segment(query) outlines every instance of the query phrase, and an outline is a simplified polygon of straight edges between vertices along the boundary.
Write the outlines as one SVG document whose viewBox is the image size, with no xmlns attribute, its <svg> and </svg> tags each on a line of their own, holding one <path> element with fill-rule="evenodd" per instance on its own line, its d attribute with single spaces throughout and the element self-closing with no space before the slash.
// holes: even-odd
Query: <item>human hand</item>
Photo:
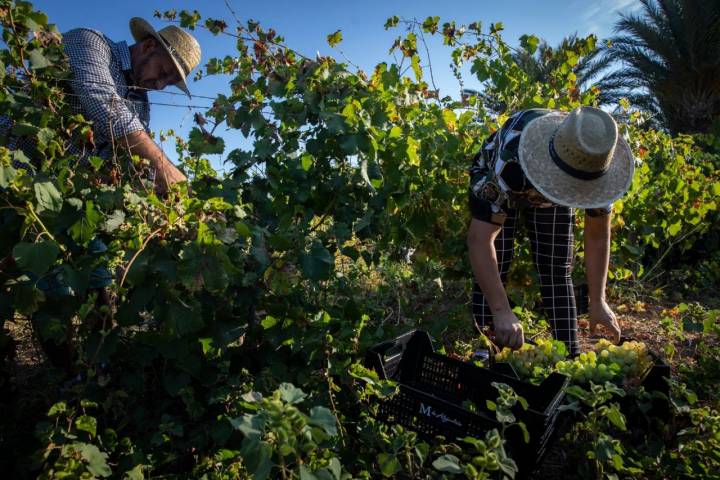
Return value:
<svg viewBox="0 0 720 480">
<path fill-rule="evenodd" d="M 166 193 L 173 184 L 187 181 L 186 177 L 182 172 L 169 162 L 164 162 L 155 172 L 155 188 L 158 194 L 162 195 Z"/>
<path fill-rule="evenodd" d="M 600 324 L 609 330 L 613 338 L 615 344 L 619 343 L 621 336 L 621 329 L 614 313 L 610 308 L 604 299 L 596 303 L 591 301 L 589 311 L 589 326 L 591 335 L 595 335 L 597 325 Z"/>
<path fill-rule="evenodd" d="M 502 346 L 507 346 L 513 349 L 520 348 L 524 342 L 524 334 L 522 326 L 516 315 L 511 311 L 506 311 L 498 314 L 494 314 L 493 324 L 497 343 Z"/>
</svg>

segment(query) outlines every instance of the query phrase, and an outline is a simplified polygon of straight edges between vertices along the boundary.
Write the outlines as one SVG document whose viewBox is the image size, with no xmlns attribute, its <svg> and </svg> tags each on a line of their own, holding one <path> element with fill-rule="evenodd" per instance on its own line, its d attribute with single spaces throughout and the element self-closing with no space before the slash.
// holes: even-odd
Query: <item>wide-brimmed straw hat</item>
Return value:
<svg viewBox="0 0 720 480">
<path fill-rule="evenodd" d="M 153 37 L 161 44 L 171 57 L 182 79 L 174 85 L 191 97 L 185 80 L 192 70 L 199 64 L 201 56 L 201 49 L 199 44 L 193 36 L 177 26 L 171 25 L 163 28 L 157 32 L 146 20 L 139 17 L 135 17 L 130 20 L 130 29 L 133 36 L 136 41 L 142 41 L 149 37 Z"/>
<path fill-rule="evenodd" d="M 522 131 L 519 147 L 519 161 L 528 179 L 538 191 L 548 199 L 558 204 L 576 208 L 596 208 L 606 206 L 621 197 L 629 188 L 634 172 L 634 160 L 628 143 L 618 135 L 617 125 L 612 117 L 603 110 L 591 107 L 578 107 L 570 113 L 561 113 L 545 115 L 532 121 Z"/>
</svg>

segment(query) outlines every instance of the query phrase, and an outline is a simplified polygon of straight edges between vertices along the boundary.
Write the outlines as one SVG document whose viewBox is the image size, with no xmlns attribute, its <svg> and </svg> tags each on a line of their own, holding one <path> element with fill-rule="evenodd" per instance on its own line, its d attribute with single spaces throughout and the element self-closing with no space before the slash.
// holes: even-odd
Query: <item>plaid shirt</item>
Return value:
<svg viewBox="0 0 720 480">
<path fill-rule="evenodd" d="M 87 119 L 93 122 L 95 149 L 88 150 L 78 145 L 72 145 L 68 153 L 76 155 L 85 162 L 89 156 L 96 155 L 106 159 L 113 158 L 113 143 L 133 132 L 142 130 L 149 131 L 149 105 L 146 91 L 133 89 L 130 79 L 131 63 L 129 47 L 125 41 L 114 42 L 98 31 L 84 28 L 72 30 L 64 34 L 62 41 L 73 77 L 66 90 L 68 94 L 68 103 L 74 113 L 80 113 Z M 23 150 L 29 157 L 34 147 L 34 141 L 27 139 L 10 139 L 8 147 Z M 6 135 L 12 124 L 8 116 L 0 115 L 0 135 Z"/>
</svg>

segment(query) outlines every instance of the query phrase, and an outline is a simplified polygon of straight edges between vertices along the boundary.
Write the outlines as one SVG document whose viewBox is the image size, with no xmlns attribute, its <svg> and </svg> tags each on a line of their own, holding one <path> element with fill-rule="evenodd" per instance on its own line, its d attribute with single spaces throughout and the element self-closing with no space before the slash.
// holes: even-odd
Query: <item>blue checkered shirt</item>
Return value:
<svg viewBox="0 0 720 480">
<path fill-rule="evenodd" d="M 132 88 L 130 73 L 131 69 L 130 51 L 126 41 L 114 42 L 100 32 L 84 28 L 78 28 L 65 33 L 62 40 L 72 74 L 72 80 L 68 80 L 67 101 L 74 113 L 80 113 L 87 119 L 93 122 L 95 149 L 90 149 L 77 145 L 71 147 L 68 153 L 77 155 L 84 162 L 90 155 L 96 155 L 106 159 L 112 158 L 114 150 L 113 142 L 117 148 L 123 137 L 133 132 L 142 130 L 149 131 L 149 105 L 146 91 Z M 9 148 L 21 149 L 29 156 L 34 146 L 34 142 L 17 138 L 10 141 Z M 0 135 L 6 135 L 13 124 L 7 116 L 0 115 Z"/>
</svg>

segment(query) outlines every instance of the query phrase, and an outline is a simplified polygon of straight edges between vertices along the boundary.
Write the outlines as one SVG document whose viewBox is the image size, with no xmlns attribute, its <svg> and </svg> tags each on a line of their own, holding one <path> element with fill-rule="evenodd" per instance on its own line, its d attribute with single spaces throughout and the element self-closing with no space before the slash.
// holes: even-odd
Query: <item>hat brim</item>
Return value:
<svg viewBox="0 0 720 480">
<path fill-rule="evenodd" d="M 618 137 L 613 158 L 606 174 L 594 180 L 584 180 L 573 177 L 556 165 L 549 153 L 549 142 L 567 114 L 551 114 L 534 119 L 523 130 L 518 148 L 519 162 L 527 178 L 540 193 L 551 201 L 560 205 L 576 208 L 597 208 L 607 206 L 625 194 L 629 188 L 634 174 L 634 161 L 630 147 L 623 137 Z"/>
<path fill-rule="evenodd" d="M 180 64 L 170 50 L 165 41 L 157 31 L 152 26 L 149 22 L 139 17 L 135 17 L 130 20 L 130 30 L 133 37 L 136 41 L 140 42 L 151 36 L 157 40 L 172 60 L 175 67 L 180 76 L 181 80 L 173 84 L 191 98 L 191 94 L 185 80 L 186 76 L 184 71 Z"/>
</svg>

